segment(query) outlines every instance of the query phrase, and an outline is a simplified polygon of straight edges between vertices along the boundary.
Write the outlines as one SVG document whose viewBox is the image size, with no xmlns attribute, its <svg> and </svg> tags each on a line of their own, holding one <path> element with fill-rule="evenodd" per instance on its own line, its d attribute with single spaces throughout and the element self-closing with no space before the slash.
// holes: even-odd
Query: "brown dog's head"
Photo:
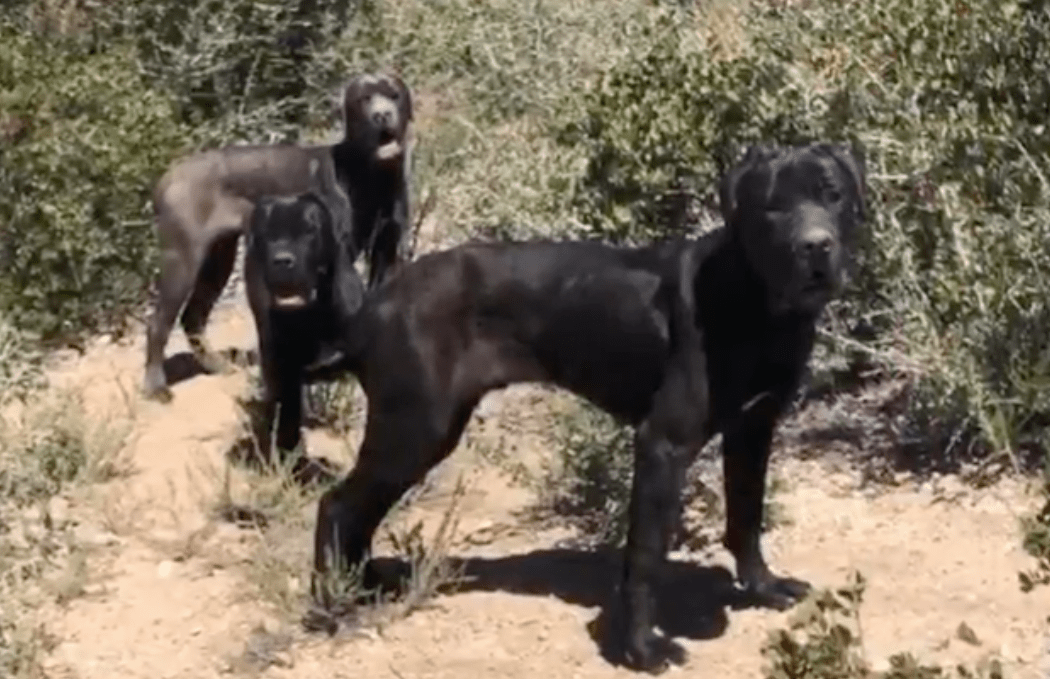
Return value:
<svg viewBox="0 0 1050 679">
<path fill-rule="evenodd" d="M 350 80 L 345 89 L 343 103 L 346 139 L 357 149 L 366 153 L 375 163 L 388 164 L 401 160 L 406 152 L 408 129 L 413 116 L 411 94 L 403 80 L 394 73 L 364 73 L 356 76 Z"/>
<path fill-rule="evenodd" d="M 811 314 L 820 312 L 830 299 L 839 292 L 844 282 L 847 261 L 865 213 L 865 171 L 863 158 L 851 147 L 821 143 L 790 147 L 751 147 L 738 164 L 725 174 L 720 187 L 721 208 L 729 234 L 742 248 L 748 266 L 764 284 L 772 313 L 799 312 Z"/>
</svg>

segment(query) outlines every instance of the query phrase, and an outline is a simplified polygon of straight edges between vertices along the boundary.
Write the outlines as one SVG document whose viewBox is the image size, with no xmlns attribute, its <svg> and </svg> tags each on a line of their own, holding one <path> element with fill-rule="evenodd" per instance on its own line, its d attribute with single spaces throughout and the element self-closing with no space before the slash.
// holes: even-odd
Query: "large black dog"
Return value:
<svg viewBox="0 0 1050 679">
<path fill-rule="evenodd" d="M 864 218 L 864 161 L 846 146 L 814 144 L 790 148 L 753 148 L 723 178 L 719 193 L 726 226 L 697 239 L 621 248 L 591 242 L 470 244 L 419 258 L 375 290 L 363 306 L 347 344 L 348 368 L 360 378 L 369 402 L 365 437 L 352 472 L 320 500 L 315 538 L 314 594 L 323 609 L 333 604 L 325 583 L 332 565 L 363 562 L 378 524 L 396 501 L 454 449 L 475 406 L 486 392 L 522 381 L 553 383 L 585 398 L 636 429 L 636 452 L 621 597 L 624 605 L 623 653 L 628 666 L 655 672 L 686 657 L 683 648 L 653 632 L 652 581 L 677 524 L 680 492 L 688 465 L 715 432 L 723 435 L 727 521 L 724 544 L 735 557 L 739 582 L 762 604 L 782 608 L 792 605 L 810 588 L 806 582 L 772 574 L 759 543 L 764 487 L 774 426 L 795 392 L 811 352 L 818 316 L 842 284 L 847 257 Z"/>
<path fill-rule="evenodd" d="M 276 447 L 279 456 L 298 450 L 301 437 L 303 367 L 315 360 L 322 347 L 335 339 L 338 329 L 351 326 L 363 300 L 364 285 L 352 265 L 345 201 L 336 200 L 339 194 L 323 188 L 335 179 L 319 180 L 322 191 L 288 196 L 268 196 L 259 200 L 250 215 L 246 238 L 245 261 L 245 279 L 249 303 L 256 324 L 264 389 L 264 421 L 267 437 L 277 416 Z M 307 472 L 307 458 L 301 454 L 295 459 L 292 469 L 298 475 Z"/>
</svg>

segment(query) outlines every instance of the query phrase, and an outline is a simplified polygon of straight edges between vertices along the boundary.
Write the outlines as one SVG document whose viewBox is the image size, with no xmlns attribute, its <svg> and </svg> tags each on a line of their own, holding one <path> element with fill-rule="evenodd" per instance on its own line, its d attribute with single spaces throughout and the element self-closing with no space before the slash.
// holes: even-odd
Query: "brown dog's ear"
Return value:
<svg viewBox="0 0 1050 679">
<path fill-rule="evenodd" d="M 410 121 L 414 119 L 413 108 L 413 104 L 411 91 L 401 76 L 395 71 L 391 69 L 383 73 L 392 80 L 400 91 L 404 101 L 406 120 Z"/>
<path fill-rule="evenodd" d="M 738 192 L 739 185 L 744 176 L 752 169 L 757 161 L 770 157 L 776 151 L 773 147 L 758 145 L 753 145 L 748 147 L 742 158 L 723 175 L 719 187 L 719 195 L 720 209 L 726 226 L 730 223 L 736 214 L 739 207 Z"/>
<path fill-rule="evenodd" d="M 866 163 L 863 149 L 858 146 L 843 144 L 821 144 L 817 147 L 836 161 L 846 172 L 854 184 L 858 200 L 856 207 L 857 215 L 862 221 L 866 216 L 867 189 L 866 184 Z"/>
</svg>

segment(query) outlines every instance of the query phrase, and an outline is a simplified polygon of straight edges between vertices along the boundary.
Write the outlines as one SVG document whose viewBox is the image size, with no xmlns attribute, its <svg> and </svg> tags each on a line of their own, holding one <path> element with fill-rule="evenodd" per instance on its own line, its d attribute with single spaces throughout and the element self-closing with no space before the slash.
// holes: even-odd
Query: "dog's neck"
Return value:
<svg viewBox="0 0 1050 679">
<path fill-rule="evenodd" d="M 759 331 L 782 322 L 796 320 L 803 316 L 808 320 L 814 320 L 820 313 L 806 314 L 798 311 L 776 312 L 771 308 L 767 283 L 754 270 L 734 229 L 724 226 L 713 250 L 701 268 L 696 293 L 699 305 L 712 309 L 718 309 L 721 317 L 735 319 L 739 330 Z"/>
<path fill-rule="evenodd" d="M 335 144 L 331 148 L 332 158 L 340 182 L 352 186 L 371 186 L 378 182 L 393 181 L 399 177 L 400 173 L 393 171 L 390 166 L 378 162 L 374 155 L 374 150 L 364 150 L 346 139 Z"/>
</svg>

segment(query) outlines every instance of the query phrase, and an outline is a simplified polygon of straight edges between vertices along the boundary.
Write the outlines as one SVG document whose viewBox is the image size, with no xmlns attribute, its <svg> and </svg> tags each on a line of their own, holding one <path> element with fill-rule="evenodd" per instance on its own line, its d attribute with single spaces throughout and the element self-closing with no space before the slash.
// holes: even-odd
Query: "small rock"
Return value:
<svg viewBox="0 0 1050 679">
<path fill-rule="evenodd" d="M 40 523 L 42 520 L 41 508 L 35 505 L 27 508 L 23 511 L 23 519 L 29 523 Z"/>
<path fill-rule="evenodd" d="M 981 644 L 974 630 L 964 622 L 961 621 L 956 631 L 956 637 L 967 643 L 976 646 Z"/>
<path fill-rule="evenodd" d="M 48 503 L 48 514 L 51 518 L 52 526 L 57 527 L 63 526 L 69 522 L 69 502 L 64 498 L 55 495 Z"/>
<path fill-rule="evenodd" d="M 301 592 L 301 583 L 299 578 L 295 576 L 289 576 L 287 584 L 288 589 L 290 593 L 296 594 Z"/>
<path fill-rule="evenodd" d="M 877 673 L 887 673 L 891 668 L 888 658 L 877 658 L 871 662 L 871 669 Z"/>
<path fill-rule="evenodd" d="M 285 651 L 277 651 L 272 656 L 272 664 L 275 666 L 285 668 L 292 668 L 294 664 L 291 654 Z"/>
<path fill-rule="evenodd" d="M 89 527 L 90 526 L 81 526 L 76 533 L 76 541 L 86 546 L 102 547 L 121 543 L 120 538 L 110 532 Z"/>
<path fill-rule="evenodd" d="M 175 566 L 174 561 L 166 560 L 159 563 L 157 569 L 157 576 L 161 579 L 167 579 L 172 573 Z"/>
<path fill-rule="evenodd" d="M 164 529 L 156 529 L 153 533 L 153 538 L 160 542 L 168 544 L 180 543 L 180 535 L 176 531 Z"/>
<path fill-rule="evenodd" d="M 272 618 L 265 618 L 260 624 L 260 626 L 265 633 L 272 636 L 278 635 L 281 631 L 281 627 L 280 622 Z"/>
</svg>

